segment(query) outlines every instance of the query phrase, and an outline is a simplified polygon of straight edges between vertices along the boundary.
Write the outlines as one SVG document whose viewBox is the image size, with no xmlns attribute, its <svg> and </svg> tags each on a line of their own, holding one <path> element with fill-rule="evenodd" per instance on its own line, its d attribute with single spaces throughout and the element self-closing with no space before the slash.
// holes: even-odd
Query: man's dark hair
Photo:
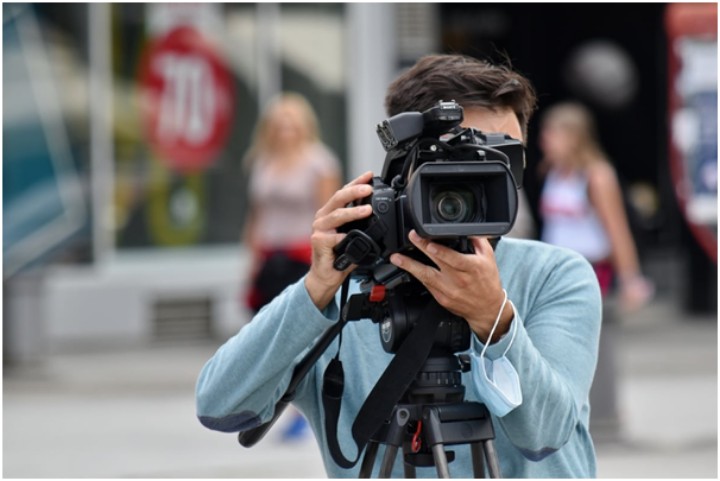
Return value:
<svg viewBox="0 0 720 481">
<path fill-rule="evenodd" d="M 480 107 L 492 109 L 511 108 L 517 116 L 525 138 L 527 140 L 527 125 L 530 117 L 536 106 L 536 96 L 530 81 L 506 65 L 495 65 L 486 61 L 462 55 L 428 55 L 419 59 L 416 64 L 391 83 L 388 89 L 385 101 L 386 112 L 389 116 L 408 111 L 425 111 L 441 100 L 447 101 L 454 100 L 465 108 Z"/>
</svg>

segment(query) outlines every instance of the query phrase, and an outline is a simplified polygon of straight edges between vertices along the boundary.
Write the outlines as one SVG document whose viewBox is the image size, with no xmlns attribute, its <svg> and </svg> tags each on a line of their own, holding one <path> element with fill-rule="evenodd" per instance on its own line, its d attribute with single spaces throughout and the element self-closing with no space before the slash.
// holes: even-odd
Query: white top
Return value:
<svg viewBox="0 0 720 481">
<path fill-rule="evenodd" d="M 317 143 L 308 149 L 306 158 L 291 169 L 279 171 L 273 168 L 272 159 L 262 158 L 257 159 L 250 178 L 250 194 L 257 213 L 257 234 L 265 248 L 281 248 L 296 244 L 309 243 L 315 214 L 318 209 L 318 185 L 321 178 L 338 173 L 340 168 L 338 160 L 327 148 Z"/>
<path fill-rule="evenodd" d="M 611 247 L 608 237 L 602 224 L 590 202 L 588 195 L 588 178 L 581 173 L 563 175 L 551 170 L 543 189 L 540 208 L 544 223 L 542 235 L 542 241 L 555 245 L 572 249 L 579 253 L 591 262 L 595 262 L 605 259 L 610 255 Z"/>
</svg>

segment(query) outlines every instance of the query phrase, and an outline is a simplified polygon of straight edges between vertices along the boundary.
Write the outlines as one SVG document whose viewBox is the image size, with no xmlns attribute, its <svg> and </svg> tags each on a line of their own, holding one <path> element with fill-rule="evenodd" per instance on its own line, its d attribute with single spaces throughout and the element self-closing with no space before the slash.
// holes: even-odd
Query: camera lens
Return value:
<svg viewBox="0 0 720 481">
<path fill-rule="evenodd" d="M 440 219 L 449 222 L 457 222 L 464 217 L 468 209 L 467 205 L 462 198 L 456 192 L 448 192 L 439 199 L 437 205 L 437 212 Z"/>
<path fill-rule="evenodd" d="M 451 223 L 462 223 L 470 221 L 475 217 L 476 211 L 472 193 L 464 189 L 448 189 L 437 192 L 433 200 L 434 209 L 438 220 L 442 222 Z"/>
</svg>

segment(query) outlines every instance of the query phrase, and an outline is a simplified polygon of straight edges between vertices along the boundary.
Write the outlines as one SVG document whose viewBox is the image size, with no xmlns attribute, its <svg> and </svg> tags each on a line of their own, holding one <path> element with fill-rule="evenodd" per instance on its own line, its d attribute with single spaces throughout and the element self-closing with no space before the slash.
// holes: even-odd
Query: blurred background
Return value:
<svg viewBox="0 0 720 481">
<path fill-rule="evenodd" d="M 454 4 L 424 3 L 56 4 L 3 4 L 3 476 L 10 477 L 324 477 L 313 439 L 288 444 L 272 433 L 252 451 L 240 447 L 233 436 L 205 430 L 194 417 L 194 381 L 201 368 L 218 346 L 250 319 L 242 300 L 248 279 L 248 251 L 240 241 L 247 210 L 248 177 L 241 164 L 260 112 L 277 93 L 294 90 L 307 98 L 316 111 L 323 140 L 339 156 L 345 181 L 368 169 L 379 172 L 384 156 L 373 127 L 385 118 L 383 103 L 385 88 L 396 75 L 427 53 L 458 53 L 509 61 L 533 82 L 539 95 L 539 112 L 560 100 L 580 100 L 595 114 L 600 138 L 619 176 L 643 270 L 658 289 L 654 302 L 621 323 L 616 349 L 619 433 L 596 437 L 600 477 L 717 477 L 717 4 Z M 537 120 L 530 121 L 525 189 L 535 223 L 540 229 Z"/>
</svg>

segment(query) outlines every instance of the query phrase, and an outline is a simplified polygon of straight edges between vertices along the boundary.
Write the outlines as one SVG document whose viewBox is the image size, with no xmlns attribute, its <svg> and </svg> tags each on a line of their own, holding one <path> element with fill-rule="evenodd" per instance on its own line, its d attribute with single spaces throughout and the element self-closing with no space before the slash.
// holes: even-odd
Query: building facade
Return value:
<svg viewBox="0 0 720 481">
<path fill-rule="evenodd" d="M 384 156 L 374 126 L 385 118 L 383 102 L 386 86 L 401 71 L 426 53 L 451 52 L 509 60 L 537 85 L 541 108 L 571 97 L 586 101 L 598 115 L 600 133 L 625 184 L 649 187 L 657 202 L 634 222 L 639 242 L 656 249 L 692 249 L 674 194 L 675 186 L 668 167 L 667 42 L 664 5 L 634 5 L 370 3 L 272 4 L 93 4 L 12 5 L 4 7 L 4 269 L 6 358 L 31 359 L 52 348 L 79 343 L 147 342 L 229 335 L 249 320 L 240 300 L 247 282 L 247 255 L 239 241 L 246 211 L 247 173 L 241 164 L 260 111 L 278 92 L 294 91 L 306 96 L 318 113 L 322 138 L 341 159 L 346 180 L 368 170 L 379 171 Z M 530 126 L 526 190 L 532 205 L 539 194 L 535 121 Z M 710 37 L 695 50 L 717 56 L 717 38 Z M 705 192 L 717 196 L 716 161 L 714 182 Z M 576 20 L 576 26 L 563 24 L 568 15 Z"/>
</svg>

